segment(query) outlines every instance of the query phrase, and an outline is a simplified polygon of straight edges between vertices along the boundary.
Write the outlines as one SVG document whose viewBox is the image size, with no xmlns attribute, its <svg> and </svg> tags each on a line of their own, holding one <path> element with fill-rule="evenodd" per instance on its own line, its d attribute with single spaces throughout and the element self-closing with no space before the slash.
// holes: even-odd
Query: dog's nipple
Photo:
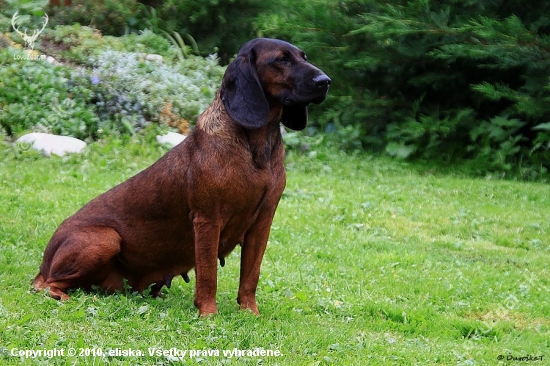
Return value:
<svg viewBox="0 0 550 366">
<path fill-rule="evenodd" d="M 173 277 L 171 275 L 165 274 L 164 277 L 165 284 L 167 288 L 170 288 L 171 287 L 172 279 Z"/>
<path fill-rule="evenodd" d="M 189 283 L 190 281 L 190 279 L 187 273 L 182 273 L 181 275 L 186 283 Z"/>
</svg>

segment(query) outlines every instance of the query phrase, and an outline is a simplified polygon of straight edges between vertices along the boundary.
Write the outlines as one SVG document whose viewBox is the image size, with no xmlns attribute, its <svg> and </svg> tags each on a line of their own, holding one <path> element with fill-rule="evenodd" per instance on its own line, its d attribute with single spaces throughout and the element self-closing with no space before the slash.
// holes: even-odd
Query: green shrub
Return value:
<svg viewBox="0 0 550 366">
<path fill-rule="evenodd" d="M 545 141 L 546 131 L 538 133 L 533 129 L 550 119 L 547 85 L 550 75 L 550 64 L 545 56 L 550 43 L 548 37 L 550 22 L 548 5 L 529 10 L 515 4 L 504 7 L 501 2 L 471 2 L 463 5 L 450 0 L 442 2 L 414 1 L 392 6 L 378 1 L 373 11 L 359 14 L 360 24 L 349 34 L 352 38 L 368 40 L 370 47 L 360 54 L 356 64 L 366 72 L 368 87 L 392 102 L 392 119 L 386 122 L 387 150 L 400 152 L 412 157 L 421 157 L 443 162 L 460 162 L 467 159 L 474 163 L 481 174 L 496 172 L 506 176 L 538 177 L 547 171 L 540 156 L 548 153 Z"/>
<path fill-rule="evenodd" d="M 111 47 L 116 48 L 118 42 L 109 42 L 110 39 L 102 36 L 100 32 L 89 27 L 76 24 L 71 26 L 67 26 L 59 25 L 52 29 L 47 29 L 40 38 L 40 42 L 37 49 L 58 59 L 76 63 L 87 64 L 91 56 L 95 55 L 102 49 L 106 47 Z"/>
<path fill-rule="evenodd" d="M 256 35 L 254 20 L 257 14 L 268 9 L 268 3 L 264 0 L 216 0 L 212 1 L 192 0 L 185 1 L 173 0 L 166 0 L 155 10 L 155 17 L 149 16 L 149 26 L 155 26 L 170 33 L 175 31 L 181 34 L 189 34 L 201 45 L 200 49 L 207 53 L 219 53 L 224 63 L 228 61 L 238 50 L 243 43 Z M 162 19 L 162 22 L 154 21 L 158 18 Z"/>
<path fill-rule="evenodd" d="M 28 53 L 10 49 L 1 49 L 0 57 L 0 124 L 9 135 L 15 135 L 34 128 L 40 131 L 72 136 L 83 139 L 89 138 L 97 127 L 99 121 L 89 101 L 84 98 L 75 98 L 69 93 L 67 80 L 70 76 L 70 70 L 60 66 L 55 66 L 42 60 L 24 60 Z"/>
<path fill-rule="evenodd" d="M 169 63 L 177 58 L 176 51 L 164 37 L 147 30 L 121 37 L 106 36 L 102 36 L 100 32 L 92 28 L 76 24 L 71 26 L 57 26 L 53 29 L 47 30 L 40 40 L 40 46 L 36 48 L 48 54 L 70 62 L 86 65 L 92 67 L 95 60 L 104 50 L 108 49 L 118 51 L 122 51 L 142 53 L 153 53 L 162 55 Z"/>
<path fill-rule="evenodd" d="M 2 34 L 11 31 L 11 19 L 8 17 L 3 15 L 0 9 L 0 34 Z"/>
<path fill-rule="evenodd" d="M 159 54 L 165 57 L 175 57 L 175 53 L 169 41 L 163 36 L 146 29 L 147 30 L 142 31 L 118 38 L 123 47 L 124 50 L 130 52 L 138 52 Z"/>
<path fill-rule="evenodd" d="M 165 38 L 148 30 L 122 37 L 103 36 L 92 28 L 77 25 L 73 26 L 58 26 L 44 34 L 39 50 L 58 59 L 86 66 L 76 67 L 55 66 L 42 60 L 23 60 L 29 56 L 26 52 L 7 49 L 1 51 L 0 124 L 10 136 L 29 130 L 50 132 L 82 138 L 95 139 L 106 134 L 133 134 L 153 122 L 170 125 L 183 131 L 211 102 L 220 84 L 224 69 L 218 65 L 216 55 L 205 58 L 191 56 L 177 63 L 177 53 Z M 150 53 L 160 54 L 164 59 L 155 61 L 147 58 Z"/>
<path fill-rule="evenodd" d="M 55 7 L 48 10 L 52 17 L 52 25 L 70 25 L 77 23 L 100 30 L 104 34 L 118 36 L 137 30 L 142 29 L 139 19 L 141 18 L 140 13 L 141 5 L 135 0 L 107 0 L 103 1 L 87 0 L 74 1 L 72 6 Z"/>
<path fill-rule="evenodd" d="M 170 105 L 170 112 L 186 120 L 194 120 L 211 102 L 223 77 L 223 69 L 218 65 L 215 57 L 206 58 L 192 57 L 172 66 L 145 59 L 143 55 L 132 53 L 124 53 L 113 51 L 104 51 L 95 60 L 91 77 L 97 78 L 97 85 L 102 101 L 114 98 L 127 102 L 137 104 L 147 120 L 158 122 L 162 111 Z"/>
</svg>

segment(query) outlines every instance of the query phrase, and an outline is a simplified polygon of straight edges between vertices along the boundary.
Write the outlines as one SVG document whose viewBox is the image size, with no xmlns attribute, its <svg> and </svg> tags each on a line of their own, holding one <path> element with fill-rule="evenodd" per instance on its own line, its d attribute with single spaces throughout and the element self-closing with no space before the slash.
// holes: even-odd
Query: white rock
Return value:
<svg viewBox="0 0 550 366">
<path fill-rule="evenodd" d="M 86 142 L 72 137 L 62 136 L 44 133 L 30 133 L 19 138 L 16 142 L 19 147 L 28 147 L 41 152 L 48 156 L 52 154 L 63 156 L 67 153 L 80 153 L 87 146 Z"/>
<path fill-rule="evenodd" d="M 157 135 L 156 138 L 158 142 L 164 144 L 168 144 L 172 146 L 175 146 L 182 142 L 188 136 L 173 132 L 169 132 L 165 135 Z"/>
<path fill-rule="evenodd" d="M 155 61 L 159 63 L 162 63 L 163 61 L 163 56 L 156 54 L 147 54 L 145 57 L 146 60 L 151 61 Z"/>
</svg>

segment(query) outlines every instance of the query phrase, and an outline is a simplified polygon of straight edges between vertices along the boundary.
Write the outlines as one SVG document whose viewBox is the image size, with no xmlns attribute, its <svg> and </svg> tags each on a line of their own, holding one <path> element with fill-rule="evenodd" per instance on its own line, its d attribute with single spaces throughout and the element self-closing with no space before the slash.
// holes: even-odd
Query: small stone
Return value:
<svg viewBox="0 0 550 366">
<path fill-rule="evenodd" d="M 19 138 L 15 143 L 19 146 L 28 146 L 35 150 L 43 153 L 47 156 L 51 156 L 53 154 L 60 156 L 64 156 L 68 153 L 81 153 L 83 149 L 87 146 L 86 142 L 72 137 L 55 135 L 44 133 L 29 133 Z"/>
<path fill-rule="evenodd" d="M 173 132 L 169 132 L 165 135 L 157 135 L 156 138 L 159 143 L 164 144 L 168 144 L 173 147 L 177 145 L 183 141 L 183 140 L 188 136 Z"/>
<path fill-rule="evenodd" d="M 145 60 L 159 62 L 157 63 L 162 63 L 163 61 L 163 56 L 156 54 L 148 54 L 145 56 Z"/>
</svg>

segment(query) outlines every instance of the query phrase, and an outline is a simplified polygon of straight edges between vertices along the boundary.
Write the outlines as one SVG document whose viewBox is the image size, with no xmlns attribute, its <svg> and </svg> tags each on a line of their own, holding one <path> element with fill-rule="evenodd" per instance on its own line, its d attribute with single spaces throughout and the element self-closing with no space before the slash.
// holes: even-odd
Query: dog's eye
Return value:
<svg viewBox="0 0 550 366">
<path fill-rule="evenodd" d="M 285 56 L 283 57 L 281 57 L 276 60 L 277 62 L 286 66 L 291 65 L 291 62 L 289 58 Z"/>
</svg>

